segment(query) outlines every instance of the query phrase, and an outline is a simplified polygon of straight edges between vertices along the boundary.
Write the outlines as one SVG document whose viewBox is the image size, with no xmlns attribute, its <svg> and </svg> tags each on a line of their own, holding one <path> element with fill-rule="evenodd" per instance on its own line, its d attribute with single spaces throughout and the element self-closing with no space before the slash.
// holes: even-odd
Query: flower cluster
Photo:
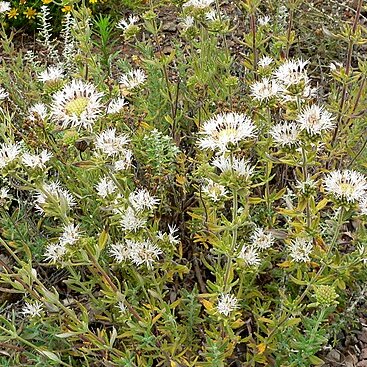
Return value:
<svg viewBox="0 0 367 367">
<path fill-rule="evenodd" d="M 145 265 L 149 268 L 152 268 L 153 264 L 159 257 L 162 253 L 161 249 L 154 244 L 150 240 L 142 241 L 137 241 L 126 239 L 125 242 L 116 243 L 111 245 L 110 250 L 110 255 L 114 258 L 116 262 L 121 263 L 128 260 L 134 264 L 138 266 Z"/>
</svg>

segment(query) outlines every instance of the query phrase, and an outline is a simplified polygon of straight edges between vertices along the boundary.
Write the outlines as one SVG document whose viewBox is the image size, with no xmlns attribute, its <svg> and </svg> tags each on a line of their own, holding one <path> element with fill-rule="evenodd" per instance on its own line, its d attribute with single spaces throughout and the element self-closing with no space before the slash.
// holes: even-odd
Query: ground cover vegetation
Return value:
<svg viewBox="0 0 367 367">
<path fill-rule="evenodd" d="M 124 2 L 125 8 L 106 1 L 104 11 L 91 11 L 94 1 L 60 5 L 71 7 L 57 15 L 47 0 L 38 8 L 36 42 L 18 48 L 20 30 L 12 28 L 11 21 L 14 3 L 0 1 L 1 38 L 0 75 L 0 366 L 216 366 L 322 366 L 323 351 L 338 344 L 341 331 L 358 326 L 357 308 L 364 304 L 367 259 L 366 94 L 367 61 L 365 57 L 366 33 L 363 3 L 318 2 L 295 0 L 273 1 L 248 0 L 231 2 L 208 0 Z M 60 26 L 52 20 L 61 17 Z"/>
</svg>

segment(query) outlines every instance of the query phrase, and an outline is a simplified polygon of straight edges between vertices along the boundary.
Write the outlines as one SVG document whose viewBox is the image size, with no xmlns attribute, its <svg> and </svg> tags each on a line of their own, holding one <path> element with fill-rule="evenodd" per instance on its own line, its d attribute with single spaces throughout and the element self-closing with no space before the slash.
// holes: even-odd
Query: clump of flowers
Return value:
<svg viewBox="0 0 367 367">
<path fill-rule="evenodd" d="M 154 264 L 162 253 L 161 249 L 149 240 L 141 241 L 135 241 L 126 239 L 125 242 L 122 242 L 111 245 L 110 253 L 117 263 L 121 263 L 128 260 L 134 264 L 138 266 L 144 265 L 148 267 L 148 268 L 152 268 Z"/>
</svg>

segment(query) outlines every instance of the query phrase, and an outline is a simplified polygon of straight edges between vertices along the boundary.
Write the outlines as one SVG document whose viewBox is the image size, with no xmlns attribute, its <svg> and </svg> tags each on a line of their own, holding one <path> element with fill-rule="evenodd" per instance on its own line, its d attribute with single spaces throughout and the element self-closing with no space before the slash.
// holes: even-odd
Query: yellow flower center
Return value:
<svg viewBox="0 0 367 367">
<path fill-rule="evenodd" d="M 354 186 L 348 183 L 342 183 L 340 184 L 340 188 L 341 192 L 345 195 L 349 195 L 352 194 L 354 190 Z"/>
<path fill-rule="evenodd" d="M 70 116 L 75 115 L 78 117 L 82 116 L 81 115 L 85 110 L 89 103 L 89 99 L 86 97 L 78 97 L 73 100 L 69 102 L 65 105 L 65 109 L 66 113 Z"/>
</svg>

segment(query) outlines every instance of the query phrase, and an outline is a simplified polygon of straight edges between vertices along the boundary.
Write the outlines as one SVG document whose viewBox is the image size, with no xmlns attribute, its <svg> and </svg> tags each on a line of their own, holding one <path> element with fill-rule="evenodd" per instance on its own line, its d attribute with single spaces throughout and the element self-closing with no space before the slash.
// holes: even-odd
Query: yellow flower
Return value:
<svg viewBox="0 0 367 367">
<path fill-rule="evenodd" d="M 42 3 L 46 5 L 52 2 L 54 0 L 42 0 Z"/>
<path fill-rule="evenodd" d="M 98 0 L 89 0 L 89 3 L 94 4 L 98 2 Z"/>
<path fill-rule="evenodd" d="M 67 12 L 71 12 L 72 8 L 72 6 L 70 5 L 65 5 L 61 10 L 66 13 Z"/>
<path fill-rule="evenodd" d="M 29 7 L 22 13 L 26 16 L 26 18 L 30 19 L 34 18 L 37 13 L 33 8 Z"/>
<path fill-rule="evenodd" d="M 17 9 L 13 8 L 8 12 L 8 16 L 10 20 L 12 18 L 16 19 L 19 14 Z"/>
</svg>

